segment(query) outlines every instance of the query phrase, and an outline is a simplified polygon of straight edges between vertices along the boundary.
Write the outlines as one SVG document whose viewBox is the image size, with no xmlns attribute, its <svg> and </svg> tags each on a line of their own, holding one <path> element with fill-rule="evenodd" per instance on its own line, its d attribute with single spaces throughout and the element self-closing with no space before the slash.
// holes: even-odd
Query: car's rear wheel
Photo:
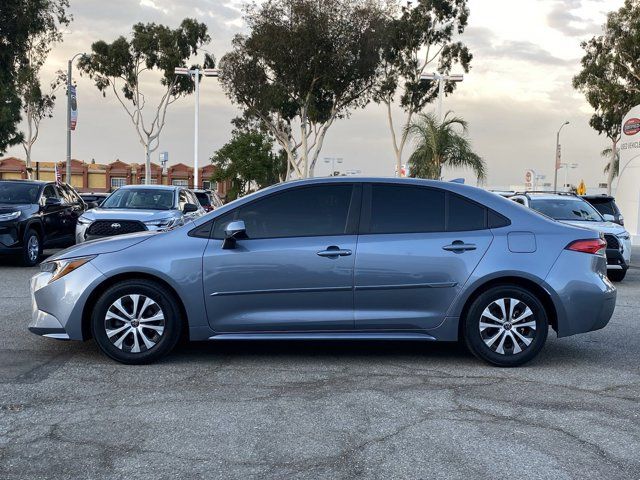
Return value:
<svg viewBox="0 0 640 480">
<path fill-rule="evenodd" d="M 107 289 L 99 298 L 93 311 L 91 322 L 93 336 L 101 350 L 110 357 L 124 364 L 142 364 L 154 362 L 170 352 L 175 346 L 180 336 L 182 322 L 179 305 L 171 292 L 156 282 L 141 279 L 120 282 Z"/>
<path fill-rule="evenodd" d="M 517 286 L 509 286 L 505 285 L 492 288 L 478 296 L 472 303 L 464 320 L 463 331 L 466 344 L 472 353 L 481 359 L 497 366 L 506 367 L 520 366 L 534 358 L 544 346 L 548 332 L 548 318 L 544 307 L 537 297 L 525 289 Z"/>
<path fill-rule="evenodd" d="M 623 281 L 626 275 L 627 271 L 626 269 L 620 269 L 618 270 L 609 270 L 607 273 L 608 278 L 612 281 L 615 282 L 619 282 Z"/>
<path fill-rule="evenodd" d="M 25 233 L 22 250 L 22 261 L 23 265 L 31 267 L 36 265 L 38 262 L 42 253 L 42 249 L 40 237 L 34 229 L 28 229 Z"/>
</svg>

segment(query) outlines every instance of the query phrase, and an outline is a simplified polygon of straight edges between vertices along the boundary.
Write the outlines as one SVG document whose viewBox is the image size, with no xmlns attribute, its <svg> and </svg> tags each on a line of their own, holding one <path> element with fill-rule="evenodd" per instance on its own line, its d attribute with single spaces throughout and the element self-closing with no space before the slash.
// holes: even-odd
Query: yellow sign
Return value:
<svg viewBox="0 0 640 480">
<path fill-rule="evenodd" d="M 585 195 L 587 190 L 586 187 L 584 180 L 581 180 L 581 181 L 577 189 L 577 194 L 580 195 Z"/>
</svg>

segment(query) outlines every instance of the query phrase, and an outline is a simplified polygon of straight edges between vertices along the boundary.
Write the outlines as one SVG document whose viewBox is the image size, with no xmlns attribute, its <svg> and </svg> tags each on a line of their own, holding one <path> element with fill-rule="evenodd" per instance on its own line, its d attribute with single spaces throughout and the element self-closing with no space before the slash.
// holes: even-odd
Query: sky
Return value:
<svg viewBox="0 0 640 480">
<path fill-rule="evenodd" d="M 470 22 L 462 38 L 474 55 L 471 69 L 454 94 L 444 100 L 444 110 L 451 110 L 469 122 L 469 134 L 473 147 L 486 161 L 488 172 L 486 186 L 500 188 L 523 184 L 527 168 L 547 177 L 545 182 L 553 181 L 556 130 L 566 121 L 571 122 L 562 132 L 563 162 L 579 164 L 568 172 L 569 181 L 575 184 L 583 178 L 589 187 L 607 181 L 602 171 L 606 162 L 598 154 L 608 143 L 587 125 L 592 111 L 581 94 L 572 88 L 571 79 L 579 71 L 582 52 L 580 42 L 600 33 L 607 13 L 620 7 L 624 0 L 469 0 Z M 66 69 L 67 60 L 76 53 L 89 51 L 92 42 L 102 39 L 109 42 L 121 35 L 127 36 L 135 22 L 157 22 L 176 27 L 184 17 L 194 17 L 208 25 L 212 40 L 205 48 L 219 58 L 230 49 L 232 36 L 246 31 L 242 18 L 243 0 L 71 0 L 72 25 L 65 29 L 64 41 L 53 49 L 43 72 L 43 81 L 52 79 L 56 70 Z M 87 77 L 79 77 L 75 69 L 78 91 L 79 115 L 77 130 L 72 134 L 72 157 L 107 164 L 117 159 L 129 163 L 144 161 L 144 150 L 127 115 L 114 97 L 102 95 Z M 395 161 L 384 108 L 371 105 L 336 123 L 330 130 L 320 157 L 343 157 L 342 170 L 361 170 L 365 175 L 390 176 L 394 174 Z M 205 79 L 201 85 L 199 150 L 201 165 L 230 139 L 231 121 L 240 112 L 225 95 L 215 79 Z M 194 97 L 190 96 L 170 105 L 158 152 L 151 159 L 157 162 L 160 151 L 169 151 L 169 162 L 193 164 Z M 42 122 L 40 137 L 32 150 L 32 158 L 37 161 L 63 160 L 66 155 L 66 97 L 61 93 L 52 118 Z M 473 177 L 468 171 L 445 171 L 445 178 Z M 145 82 L 151 98 L 160 91 L 151 76 Z M 10 148 L 7 154 L 24 158 L 22 146 Z M 329 174 L 330 166 L 323 162 L 316 171 L 317 175 Z M 394 114 L 401 122 L 403 114 L 398 108 Z M 559 184 L 564 180 L 564 171 L 559 172 Z"/>
</svg>

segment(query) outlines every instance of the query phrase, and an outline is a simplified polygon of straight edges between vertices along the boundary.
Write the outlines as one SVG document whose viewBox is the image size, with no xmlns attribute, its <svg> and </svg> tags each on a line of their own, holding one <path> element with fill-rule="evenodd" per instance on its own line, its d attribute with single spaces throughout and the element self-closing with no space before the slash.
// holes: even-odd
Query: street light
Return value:
<svg viewBox="0 0 640 480">
<path fill-rule="evenodd" d="M 335 168 L 335 163 L 339 164 L 343 163 L 343 158 L 339 157 L 325 157 L 323 162 L 327 164 L 331 163 L 331 175 L 329 176 L 335 176 L 336 171 Z"/>
<path fill-rule="evenodd" d="M 571 124 L 569 121 L 565 121 L 559 129 L 557 133 L 556 152 L 555 166 L 554 173 L 554 191 L 557 191 L 557 181 L 558 171 L 561 165 L 561 151 L 560 138 L 560 134 L 564 126 Z"/>
<path fill-rule="evenodd" d="M 195 123 L 194 127 L 195 131 L 194 138 L 194 188 L 198 188 L 199 181 L 198 174 L 198 146 L 199 124 L 199 90 L 200 78 L 201 76 L 210 77 L 220 77 L 220 69 L 201 69 L 197 68 L 193 69 L 179 67 L 174 70 L 175 75 L 188 75 L 195 81 Z"/>
<path fill-rule="evenodd" d="M 76 54 L 68 61 L 67 80 L 67 146 L 66 169 L 66 180 L 69 185 L 71 185 L 71 121 L 71 116 L 72 110 L 71 99 L 72 77 L 72 69 L 73 61 L 79 56 L 84 54 L 81 52 Z"/>
<path fill-rule="evenodd" d="M 565 169 L 565 176 L 564 187 L 568 189 L 568 173 L 569 169 L 574 169 L 578 167 L 578 163 L 562 163 L 561 162 L 560 167 Z"/>
<path fill-rule="evenodd" d="M 457 82 L 461 82 L 464 80 L 464 76 L 461 74 L 455 74 L 449 75 L 437 73 L 431 74 L 420 74 L 420 80 L 423 81 L 429 80 L 434 81 L 438 81 L 438 91 L 437 114 L 438 121 L 442 123 L 443 117 L 443 113 L 442 108 L 444 93 L 445 82 L 448 81 Z"/>
</svg>

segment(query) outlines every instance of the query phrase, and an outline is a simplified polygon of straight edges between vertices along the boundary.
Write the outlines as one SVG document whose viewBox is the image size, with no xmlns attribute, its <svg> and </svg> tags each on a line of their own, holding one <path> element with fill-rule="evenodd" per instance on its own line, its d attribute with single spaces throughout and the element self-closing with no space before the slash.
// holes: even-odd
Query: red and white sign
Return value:
<svg viewBox="0 0 640 480">
<path fill-rule="evenodd" d="M 640 119 L 635 117 L 629 119 L 625 121 L 623 127 L 623 131 L 624 135 L 631 136 L 636 135 L 640 130 Z"/>
</svg>

